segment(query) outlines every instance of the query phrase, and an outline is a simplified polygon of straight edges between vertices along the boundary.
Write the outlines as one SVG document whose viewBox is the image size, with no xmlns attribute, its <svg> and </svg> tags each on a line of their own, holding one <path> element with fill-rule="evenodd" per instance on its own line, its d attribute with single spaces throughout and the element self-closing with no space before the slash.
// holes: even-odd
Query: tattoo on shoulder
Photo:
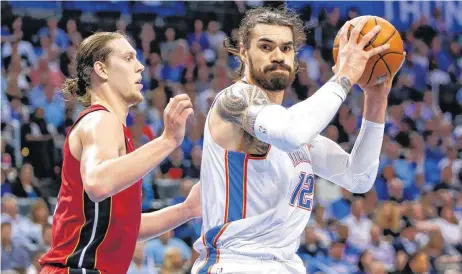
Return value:
<svg viewBox="0 0 462 274">
<path fill-rule="evenodd" d="M 265 92 L 256 86 L 236 84 L 229 87 L 222 93 L 217 101 L 217 109 L 218 113 L 223 120 L 234 123 L 241 126 L 244 130 L 254 136 L 254 126 L 256 118 L 260 110 L 266 105 L 271 104 Z"/>
<path fill-rule="evenodd" d="M 352 87 L 352 85 L 350 81 L 347 76 L 344 76 L 340 77 L 335 77 L 330 80 L 331 81 L 339 84 L 342 88 L 346 94 L 348 94 Z"/>
</svg>

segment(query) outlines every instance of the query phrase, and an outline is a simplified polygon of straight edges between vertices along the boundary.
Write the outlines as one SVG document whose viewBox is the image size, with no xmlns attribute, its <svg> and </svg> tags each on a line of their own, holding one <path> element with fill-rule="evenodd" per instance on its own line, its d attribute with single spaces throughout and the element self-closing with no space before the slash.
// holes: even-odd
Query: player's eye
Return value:
<svg viewBox="0 0 462 274">
<path fill-rule="evenodd" d="M 291 47 L 289 46 L 285 46 L 282 48 L 283 52 L 289 52 L 291 49 Z"/>
<path fill-rule="evenodd" d="M 263 51 L 267 51 L 271 50 L 271 47 L 268 45 L 261 45 L 260 47 Z"/>
<path fill-rule="evenodd" d="M 132 56 L 128 56 L 125 58 L 127 61 L 130 61 L 134 58 Z"/>
</svg>

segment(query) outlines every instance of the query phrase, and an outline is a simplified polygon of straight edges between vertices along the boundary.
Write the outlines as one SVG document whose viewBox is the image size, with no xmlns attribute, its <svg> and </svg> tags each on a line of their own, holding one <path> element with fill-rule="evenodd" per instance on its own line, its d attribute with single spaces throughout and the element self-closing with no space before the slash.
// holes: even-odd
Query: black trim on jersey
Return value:
<svg viewBox="0 0 462 274">
<path fill-rule="evenodd" d="M 86 251 L 84 257 L 82 267 L 85 268 L 96 268 L 96 252 L 98 247 L 100 246 L 104 239 L 108 230 L 111 216 L 111 212 L 112 208 L 111 207 L 112 197 L 110 197 L 100 202 L 99 201 L 98 210 L 98 219 L 95 236 L 92 242 Z"/>
<path fill-rule="evenodd" d="M 67 273 L 72 274 L 84 274 L 82 273 L 91 274 L 99 274 L 101 273 L 97 270 L 91 269 L 85 269 L 85 271 L 84 273 L 82 269 L 73 269 L 69 268 L 69 272 Z"/>
<path fill-rule="evenodd" d="M 90 200 L 87 194 L 84 192 L 84 212 L 86 221 L 79 235 L 79 242 L 74 252 L 68 259 L 67 264 L 72 267 L 79 268 L 79 261 L 84 248 L 88 245 L 85 251 L 82 263 L 81 268 L 94 269 L 96 260 L 96 251 L 98 247 L 103 241 L 109 226 L 111 210 L 111 206 L 112 196 L 98 203 L 98 215 L 95 234 L 90 244 L 89 244 L 93 232 L 93 228 L 95 220 L 95 211 L 96 203 Z"/>
<path fill-rule="evenodd" d="M 58 263 L 47 263 L 44 265 L 48 265 L 50 266 L 68 270 L 67 274 L 81 274 L 83 273 L 83 269 L 76 269 L 68 267 Z M 85 273 L 90 274 L 101 274 L 100 271 L 92 269 L 85 269 Z"/>
</svg>

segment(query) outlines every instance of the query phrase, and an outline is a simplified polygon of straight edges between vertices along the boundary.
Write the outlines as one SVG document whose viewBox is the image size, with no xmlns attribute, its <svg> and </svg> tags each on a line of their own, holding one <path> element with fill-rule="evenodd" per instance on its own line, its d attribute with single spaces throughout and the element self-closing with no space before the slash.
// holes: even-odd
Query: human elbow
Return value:
<svg viewBox="0 0 462 274">
<path fill-rule="evenodd" d="M 84 184 L 84 189 L 90 200 L 96 203 L 104 200 L 108 197 L 110 196 L 110 190 L 106 187 L 103 181 L 105 179 L 100 179 L 96 176 L 95 176 L 88 178 Z"/>
<path fill-rule="evenodd" d="M 255 132 L 257 138 L 262 141 L 272 145 L 283 151 L 288 152 L 296 151 L 297 150 L 304 145 L 309 143 L 317 134 L 317 132 L 311 132 L 311 128 L 309 125 L 309 121 L 305 121 L 302 117 L 299 117 L 281 106 L 277 105 L 271 105 L 262 110 L 258 116 L 256 121 Z"/>
<path fill-rule="evenodd" d="M 366 193 L 371 190 L 372 186 L 373 188 L 374 180 L 368 179 L 356 179 L 352 182 L 354 182 L 353 186 L 349 191 L 353 193 L 360 194 Z"/>
<path fill-rule="evenodd" d="M 355 193 L 361 194 L 370 191 L 373 186 L 376 179 L 377 174 L 378 170 L 378 162 L 376 165 L 375 163 L 369 167 L 364 173 L 360 174 L 356 174 L 352 176 L 353 184 L 352 189 L 351 187 L 350 192 Z"/>
</svg>

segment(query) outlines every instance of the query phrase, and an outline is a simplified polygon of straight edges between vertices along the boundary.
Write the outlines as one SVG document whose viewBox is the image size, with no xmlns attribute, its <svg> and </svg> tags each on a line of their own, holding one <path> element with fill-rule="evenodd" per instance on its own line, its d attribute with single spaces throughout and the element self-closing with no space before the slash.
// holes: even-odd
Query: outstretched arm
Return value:
<svg viewBox="0 0 462 274">
<path fill-rule="evenodd" d="M 131 153 L 120 156 L 119 151 L 124 144 L 121 123 L 114 114 L 100 111 L 88 114 L 85 118 L 85 123 L 82 127 L 80 134 L 80 141 L 82 145 L 81 163 L 80 170 L 82 177 L 83 186 L 90 199 L 95 202 L 99 202 L 120 192 L 132 185 L 167 157 L 182 141 L 187 117 L 193 112 L 191 103 L 188 96 L 183 94 L 175 97 L 168 105 L 164 113 L 165 129 L 162 136 L 144 145 Z"/>
<path fill-rule="evenodd" d="M 148 240 L 164 233 L 179 226 L 184 223 L 194 218 L 199 217 L 201 213 L 200 200 L 200 183 L 197 183 L 192 189 L 185 202 L 165 208 L 156 212 L 146 213 L 142 214 L 140 229 L 138 237 L 138 241 Z"/>
</svg>

